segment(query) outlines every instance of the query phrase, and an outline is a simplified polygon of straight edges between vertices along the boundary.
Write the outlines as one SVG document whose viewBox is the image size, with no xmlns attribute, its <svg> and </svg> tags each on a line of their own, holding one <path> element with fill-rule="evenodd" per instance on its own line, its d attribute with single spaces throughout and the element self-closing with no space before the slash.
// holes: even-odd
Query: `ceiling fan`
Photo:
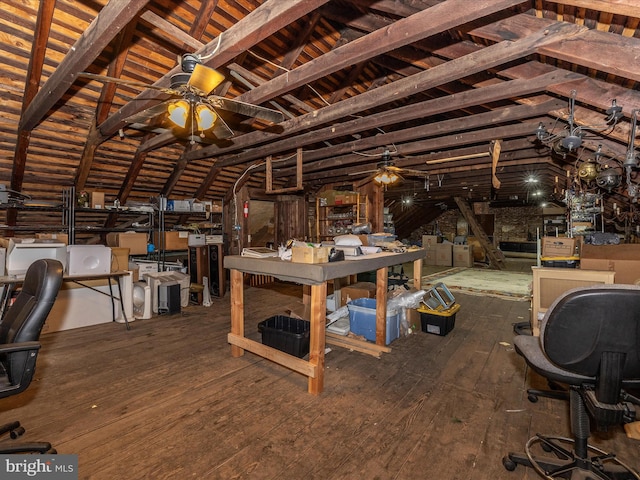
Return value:
<svg viewBox="0 0 640 480">
<path fill-rule="evenodd" d="M 193 144 L 197 139 L 195 133 L 204 140 L 210 132 L 217 139 L 231 138 L 235 134 L 217 111 L 222 110 L 241 115 L 261 119 L 273 123 L 278 123 L 284 121 L 284 115 L 279 111 L 213 94 L 211 92 L 223 82 L 225 78 L 220 72 L 202 64 L 202 58 L 197 54 L 188 53 L 181 56 L 181 72 L 172 76 L 169 88 L 152 85 L 134 81 L 86 72 L 80 72 L 77 76 L 104 82 L 111 82 L 160 91 L 174 97 L 124 119 L 130 127 L 145 130 L 153 130 L 158 124 L 165 125 L 167 119 L 174 134 L 179 137 L 187 135 Z"/>
<path fill-rule="evenodd" d="M 352 174 L 373 173 L 371 179 L 380 185 L 387 186 L 395 183 L 401 180 L 406 176 L 411 176 L 428 177 L 428 172 L 419 170 L 397 167 L 391 159 L 391 152 L 386 148 L 381 157 L 381 161 L 377 164 L 376 169 L 363 172 L 354 173 Z"/>
</svg>

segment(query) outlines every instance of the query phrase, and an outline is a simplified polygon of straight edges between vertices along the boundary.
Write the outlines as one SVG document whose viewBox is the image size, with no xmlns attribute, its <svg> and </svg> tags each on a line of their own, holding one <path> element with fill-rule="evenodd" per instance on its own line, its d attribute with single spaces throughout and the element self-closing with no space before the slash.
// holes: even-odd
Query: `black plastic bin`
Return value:
<svg viewBox="0 0 640 480">
<path fill-rule="evenodd" d="M 310 322 L 305 320 L 279 315 L 268 318 L 258 324 L 258 329 L 262 336 L 262 344 L 272 347 L 299 358 L 303 357 L 309 353 L 310 333 Z"/>
</svg>

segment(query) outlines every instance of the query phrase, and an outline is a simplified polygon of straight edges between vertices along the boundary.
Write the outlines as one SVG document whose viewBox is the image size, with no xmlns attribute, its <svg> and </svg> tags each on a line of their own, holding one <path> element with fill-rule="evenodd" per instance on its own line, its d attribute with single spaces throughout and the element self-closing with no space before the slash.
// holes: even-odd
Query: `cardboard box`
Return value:
<svg viewBox="0 0 640 480">
<path fill-rule="evenodd" d="M 112 247 L 111 250 L 111 272 L 127 270 L 129 269 L 129 253 L 130 249 L 121 247 Z"/>
<path fill-rule="evenodd" d="M 300 247 L 294 246 L 292 249 L 292 262 L 297 263 L 315 264 L 322 263 L 327 263 L 331 247 Z"/>
<path fill-rule="evenodd" d="M 425 254 L 424 264 L 426 265 L 435 266 L 436 264 L 436 252 L 434 247 L 427 247 L 425 248 L 426 256 Z"/>
<path fill-rule="evenodd" d="M 68 234 L 64 233 L 36 233 L 35 238 L 39 240 L 52 240 L 59 243 L 64 243 L 66 246 L 68 243 Z"/>
<path fill-rule="evenodd" d="M 473 245 L 453 245 L 452 255 L 453 257 L 453 267 L 474 267 Z"/>
<path fill-rule="evenodd" d="M 188 244 L 189 231 L 169 231 L 164 233 L 164 250 L 187 250 L 189 245 Z M 154 232 L 154 244 L 157 249 L 161 249 L 160 239 L 159 232 Z"/>
<path fill-rule="evenodd" d="M 187 200 L 167 200 L 167 211 L 186 212 L 191 212 L 191 203 Z"/>
<path fill-rule="evenodd" d="M 359 298 L 375 298 L 376 292 L 376 284 L 371 282 L 360 282 L 350 285 L 344 286 L 340 289 L 341 297 L 341 306 L 346 305 L 349 300 L 353 300 Z"/>
<path fill-rule="evenodd" d="M 202 246 L 206 245 L 206 235 L 204 234 L 188 234 L 188 247 Z"/>
<path fill-rule="evenodd" d="M 583 244 L 581 248 L 580 261 L 580 269 L 604 271 L 611 271 L 615 272 L 615 283 L 620 284 L 640 284 L 640 244 L 598 245 Z"/>
<path fill-rule="evenodd" d="M 113 247 L 129 248 L 130 255 L 140 255 L 147 254 L 147 234 L 143 233 L 129 232 L 113 232 L 107 234 L 106 241 L 108 246 Z"/>
<path fill-rule="evenodd" d="M 356 204 L 358 200 L 358 196 L 357 193 L 353 192 L 345 192 L 343 195 L 343 204 Z"/>
<path fill-rule="evenodd" d="M 91 208 L 97 209 L 101 209 L 105 208 L 105 196 L 104 192 L 91 192 L 90 197 L 90 204 Z"/>
<path fill-rule="evenodd" d="M 433 247 L 435 251 L 435 261 L 437 266 L 452 266 L 452 250 L 453 244 L 449 243 L 441 243 L 437 244 Z"/>
<path fill-rule="evenodd" d="M 559 237 L 542 237 L 542 257 L 571 257 L 575 255 L 576 240 L 575 238 Z"/>
<path fill-rule="evenodd" d="M 431 247 L 437 245 L 435 244 L 441 243 L 442 239 L 440 236 L 436 235 L 423 235 L 422 238 L 422 247 L 425 248 Z"/>
</svg>

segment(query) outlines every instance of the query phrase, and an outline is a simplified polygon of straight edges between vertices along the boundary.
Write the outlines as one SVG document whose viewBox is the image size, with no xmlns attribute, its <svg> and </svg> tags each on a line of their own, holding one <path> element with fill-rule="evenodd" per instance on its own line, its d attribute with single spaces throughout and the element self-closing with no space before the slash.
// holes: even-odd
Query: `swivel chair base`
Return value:
<svg viewBox="0 0 640 480">
<path fill-rule="evenodd" d="M 591 445 L 587 445 L 587 450 L 596 455 L 586 458 L 577 457 L 570 448 L 574 445 L 574 440 L 563 437 L 548 437 L 538 434 L 527 441 L 524 453 L 508 453 L 502 460 L 505 470 L 514 471 L 518 464 L 534 469 L 542 478 L 550 480 L 561 479 L 584 480 L 640 480 L 640 474 L 613 455 L 603 451 Z M 554 453 L 555 457 L 549 456 L 542 457 L 532 454 L 532 447 L 539 443 L 543 451 Z"/>
<path fill-rule="evenodd" d="M 7 441 L 5 441 L 0 443 L 0 454 L 38 453 L 43 454 L 56 454 L 57 452 L 49 442 L 14 443 Z M 0 426 L 0 436 L 8 433 L 11 439 L 16 439 L 25 433 L 25 429 L 16 421 Z"/>
<path fill-rule="evenodd" d="M 549 380 L 548 385 L 549 389 L 545 390 L 537 389 L 527 389 L 528 400 L 532 403 L 536 403 L 540 397 L 547 398 L 565 400 L 569 401 L 569 392 L 567 388 L 556 382 Z"/>
</svg>

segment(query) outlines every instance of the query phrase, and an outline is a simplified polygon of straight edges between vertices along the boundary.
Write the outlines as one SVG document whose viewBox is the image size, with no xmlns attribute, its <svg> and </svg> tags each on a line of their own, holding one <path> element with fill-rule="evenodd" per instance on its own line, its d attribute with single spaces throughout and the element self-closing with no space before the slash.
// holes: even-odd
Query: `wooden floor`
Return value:
<svg viewBox="0 0 640 480">
<path fill-rule="evenodd" d="M 44 335 L 35 382 L 22 394 L 0 401 L 0 421 L 20 419 L 27 429 L 24 439 L 51 441 L 60 453 L 78 453 L 80 478 L 103 479 L 464 479 L 531 479 L 539 477 L 521 467 L 508 473 L 500 461 L 507 450 L 519 451 L 534 432 L 569 435 L 566 402 L 542 398 L 537 404 L 528 403 L 525 390 L 530 384 L 544 386 L 512 348 L 512 323 L 528 319 L 529 303 L 482 296 L 456 295 L 460 307 L 454 330 L 445 338 L 420 332 L 392 342 L 392 352 L 377 358 L 335 347 L 326 356 L 325 392 L 318 397 L 307 394 L 305 378 L 247 352 L 242 358 L 232 358 L 226 338 L 230 323 L 228 297 L 214 300 L 212 307 L 192 306 L 175 315 L 135 321 L 128 332 L 122 324 L 106 324 Z M 257 337 L 257 322 L 299 304 L 302 287 L 279 283 L 273 288 L 246 288 L 246 331 Z M 613 450 L 637 468 L 640 464 L 640 441 L 627 439 L 620 427 L 606 437 L 593 440 L 599 447 Z"/>
</svg>

